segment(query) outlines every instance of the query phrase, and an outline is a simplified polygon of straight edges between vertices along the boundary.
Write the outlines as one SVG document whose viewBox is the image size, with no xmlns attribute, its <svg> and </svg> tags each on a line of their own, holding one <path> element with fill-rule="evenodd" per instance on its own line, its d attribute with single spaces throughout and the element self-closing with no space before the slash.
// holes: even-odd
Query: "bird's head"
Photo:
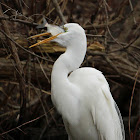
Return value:
<svg viewBox="0 0 140 140">
<path fill-rule="evenodd" d="M 50 41 L 53 41 L 58 43 L 62 46 L 65 47 L 69 46 L 73 46 L 74 43 L 76 46 L 77 42 L 81 43 L 79 42 L 85 42 L 86 44 L 86 37 L 84 29 L 78 24 L 76 23 L 69 23 L 62 26 L 60 26 L 52 25 L 47 23 L 46 22 L 45 27 L 47 27 L 47 32 L 45 33 L 40 34 L 32 36 L 29 38 L 33 38 L 42 36 L 50 34 L 51 36 L 51 37 L 41 41 L 31 46 L 30 47 L 30 48 L 41 44 L 46 43 Z"/>
</svg>

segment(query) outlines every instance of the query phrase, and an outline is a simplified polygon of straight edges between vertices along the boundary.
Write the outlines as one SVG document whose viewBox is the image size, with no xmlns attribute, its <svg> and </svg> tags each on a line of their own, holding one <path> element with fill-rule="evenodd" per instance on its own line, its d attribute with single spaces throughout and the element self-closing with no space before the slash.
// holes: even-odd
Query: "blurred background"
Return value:
<svg viewBox="0 0 140 140">
<path fill-rule="evenodd" d="M 43 39 L 44 38 L 28 39 L 27 38 L 38 33 L 46 32 L 46 28 L 40 29 L 35 28 L 42 23 L 43 18 L 45 18 L 49 24 L 62 25 L 66 22 L 75 22 L 80 24 L 85 30 L 87 37 L 87 54 L 81 67 L 87 66 L 94 67 L 102 71 L 110 85 L 112 95 L 118 106 L 122 115 L 125 127 L 126 140 L 140 140 L 140 36 L 140 1 L 138 0 L 133 1 L 129 0 L 56 0 L 0 0 L 0 139 L 5 140 L 67 140 L 67 135 L 60 115 L 58 114 L 51 101 L 51 95 L 50 86 L 51 88 L 50 78 L 52 67 L 55 61 L 55 60 L 66 50 L 55 43 L 49 43 L 30 49 L 29 46 Z"/>
</svg>

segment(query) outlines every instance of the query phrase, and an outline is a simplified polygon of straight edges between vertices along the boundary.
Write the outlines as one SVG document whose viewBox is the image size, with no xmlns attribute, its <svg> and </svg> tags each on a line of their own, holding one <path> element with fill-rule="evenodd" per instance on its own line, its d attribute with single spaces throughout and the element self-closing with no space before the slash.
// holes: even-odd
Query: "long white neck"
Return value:
<svg viewBox="0 0 140 140">
<path fill-rule="evenodd" d="M 51 78 L 52 89 L 56 89 L 57 91 L 57 87 L 62 88 L 65 83 L 66 85 L 66 82 L 70 82 L 68 80 L 68 74 L 78 68 L 79 68 L 79 67 L 83 61 L 85 56 L 87 44 L 86 43 L 86 39 L 84 40 L 79 41 L 81 42 L 77 42 L 77 40 L 70 45 L 72 46 L 67 47 L 66 52 L 59 57 L 56 61 L 53 67 Z"/>
</svg>

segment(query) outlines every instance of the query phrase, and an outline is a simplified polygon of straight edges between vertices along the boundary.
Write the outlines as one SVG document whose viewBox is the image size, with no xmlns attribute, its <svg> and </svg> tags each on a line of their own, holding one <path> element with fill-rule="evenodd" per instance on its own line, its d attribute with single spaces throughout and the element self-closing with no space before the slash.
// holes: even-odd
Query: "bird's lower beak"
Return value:
<svg viewBox="0 0 140 140">
<path fill-rule="evenodd" d="M 28 47 L 30 48 L 35 47 L 35 46 L 43 44 L 48 42 L 56 38 L 58 38 L 56 37 L 62 33 L 59 33 L 59 34 L 52 36 L 39 42 Z M 41 33 L 43 34 L 38 34 L 30 37 L 27 39 L 39 37 L 47 35 L 51 35 L 51 33 Z"/>
</svg>

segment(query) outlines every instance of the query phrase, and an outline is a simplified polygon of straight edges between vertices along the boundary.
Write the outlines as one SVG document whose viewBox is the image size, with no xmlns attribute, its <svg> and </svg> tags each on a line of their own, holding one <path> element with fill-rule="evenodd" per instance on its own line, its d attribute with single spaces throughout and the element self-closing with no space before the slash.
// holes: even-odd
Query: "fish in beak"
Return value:
<svg viewBox="0 0 140 140">
<path fill-rule="evenodd" d="M 58 26 L 49 24 L 47 23 L 45 23 L 44 27 L 47 27 L 47 32 L 35 35 L 28 38 L 29 39 L 33 38 L 34 40 L 34 38 L 48 35 L 50 35 L 52 36 L 39 42 L 28 47 L 30 48 L 35 47 L 35 46 L 43 44 L 48 42 L 56 38 L 57 38 L 57 36 L 65 32 L 66 31 L 62 28 Z"/>
</svg>

